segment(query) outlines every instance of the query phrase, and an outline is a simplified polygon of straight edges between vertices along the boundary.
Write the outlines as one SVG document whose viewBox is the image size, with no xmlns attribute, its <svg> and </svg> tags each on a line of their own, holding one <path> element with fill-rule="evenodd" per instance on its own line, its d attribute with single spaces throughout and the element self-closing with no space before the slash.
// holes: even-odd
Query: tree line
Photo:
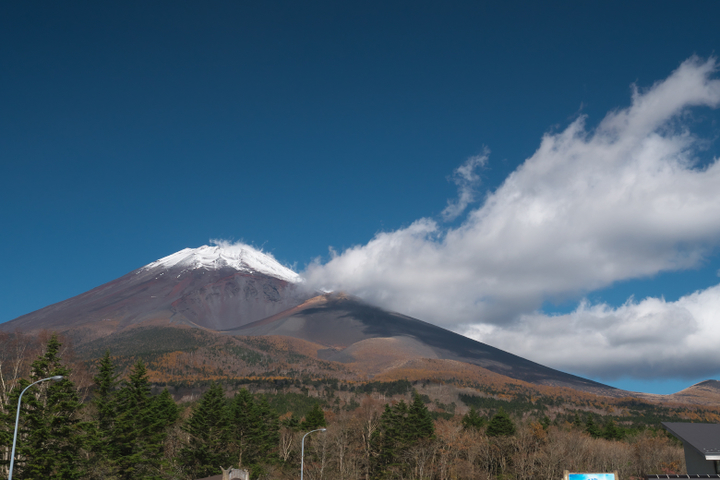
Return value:
<svg viewBox="0 0 720 480">
<path fill-rule="evenodd" d="M 21 391 L 33 381 L 61 374 L 64 380 L 35 385 L 23 396 L 13 477 L 19 479 L 157 480 L 162 479 L 192 480 L 219 474 L 222 466 L 248 468 L 253 479 L 291 479 L 299 476 L 302 437 L 311 430 L 328 429 L 306 437 L 304 445 L 304 476 L 309 480 L 372 480 L 559 479 L 564 471 L 619 471 L 622 478 L 653 473 L 681 473 L 683 469 L 683 449 L 661 434 L 648 431 L 627 435 L 618 424 L 597 425 L 593 416 L 559 424 L 547 418 L 518 420 L 500 408 L 489 419 L 471 407 L 467 414 L 433 420 L 422 395 L 408 387 L 406 399 L 385 403 L 367 394 L 353 411 L 324 411 L 318 401 L 302 418 L 291 412 L 279 416 L 265 397 L 241 388 L 229 395 L 221 384 L 213 382 L 195 403 L 178 405 L 167 390 L 153 394 L 144 363 L 138 360 L 121 380 L 108 350 L 98 363 L 89 400 L 72 380 L 74 374 L 62 358 L 60 340 L 53 334 L 31 366 L 29 379 L 19 379 L 7 394 L 0 415 L 0 471 L 7 476 L 17 400 Z"/>
</svg>

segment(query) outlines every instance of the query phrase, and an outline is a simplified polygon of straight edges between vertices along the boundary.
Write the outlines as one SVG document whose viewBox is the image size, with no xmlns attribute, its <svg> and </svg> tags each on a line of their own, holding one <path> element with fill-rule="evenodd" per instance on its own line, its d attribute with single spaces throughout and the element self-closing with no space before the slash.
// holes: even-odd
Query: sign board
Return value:
<svg viewBox="0 0 720 480">
<path fill-rule="evenodd" d="M 619 480 L 618 476 L 617 471 L 611 473 L 572 473 L 568 471 L 564 471 L 564 480 Z"/>
</svg>

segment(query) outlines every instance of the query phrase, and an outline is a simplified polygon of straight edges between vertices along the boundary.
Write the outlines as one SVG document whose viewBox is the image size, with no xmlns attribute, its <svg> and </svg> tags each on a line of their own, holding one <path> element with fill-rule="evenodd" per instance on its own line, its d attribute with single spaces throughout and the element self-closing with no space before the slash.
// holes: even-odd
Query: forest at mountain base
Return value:
<svg viewBox="0 0 720 480">
<path fill-rule="evenodd" d="M 432 480 L 561 478 L 563 471 L 618 471 L 623 479 L 649 474 L 684 473 L 683 446 L 660 427 L 660 421 L 718 421 L 716 408 L 687 405 L 657 405 L 637 399 L 610 398 L 560 389 L 544 396 L 528 387 L 485 385 L 427 379 L 358 382 L 304 373 L 296 377 L 260 376 L 230 379 L 209 379 L 192 382 L 152 382 L 143 357 L 120 369 L 111 349 L 93 362 L 78 360 L 67 340 L 50 333 L 36 338 L 6 334 L 1 352 L 0 472 L 7 475 L 18 393 L 33 381 L 55 375 L 65 376 L 61 382 L 45 382 L 31 388 L 23 395 L 14 478 L 103 479 L 167 479 L 192 480 L 218 474 L 228 466 L 248 468 L 253 479 L 296 479 L 300 468 L 301 437 L 320 427 L 328 429 L 307 436 L 304 443 L 304 475 L 308 480 L 335 479 L 345 480 L 424 479 Z"/>
</svg>

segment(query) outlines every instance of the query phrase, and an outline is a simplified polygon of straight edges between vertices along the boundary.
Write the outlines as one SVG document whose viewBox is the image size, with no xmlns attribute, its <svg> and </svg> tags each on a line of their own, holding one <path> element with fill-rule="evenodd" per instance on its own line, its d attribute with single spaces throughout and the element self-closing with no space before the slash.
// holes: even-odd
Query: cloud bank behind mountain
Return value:
<svg viewBox="0 0 720 480">
<path fill-rule="evenodd" d="M 334 254 L 329 261 L 312 263 L 302 275 L 314 288 L 349 291 L 379 305 L 468 334 L 474 338 L 550 366 L 600 378 L 632 375 L 641 378 L 664 376 L 689 376 L 720 371 L 720 334 L 714 327 L 720 307 L 720 284 L 673 302 L 650 298 L 615 308 L 582 302 L 584 295 L 617 282 L 696 267 L 713 253 L 720 242 L 720 165 L 717 158 L 702 161 L 702 153 L 713 139 L 694 133 L 700 111 L 720 106 L 720 82 L 717 78 L 717 60 L 691 57 L 667 78 L 645 89 L 633 85 L 630 106 L 609 112 L 594 128 L 587 127 L 587 117 L 581 115 L 562 131 L 545 133 L 536 152 L 526 160 L 495 190 L 487 193 L 480 205 L 474 204 L 477 169 L 492 161 L 489 151 L 466 162 L 452 177 L 459 189 L 458 199 L 449 202 L 441 217 L 445 221 L 460 217 L 460 224 L 451 225 L 435 218 L 420 218 L 404 229 L 378 233 L 370 242 Z M 571 299 L 581 302 L 572 314 L 546 315 L 540 310 L 544 302 Z M 585 361 L 577 359 L 577 345 L 594 344 Z"/>
</svg>

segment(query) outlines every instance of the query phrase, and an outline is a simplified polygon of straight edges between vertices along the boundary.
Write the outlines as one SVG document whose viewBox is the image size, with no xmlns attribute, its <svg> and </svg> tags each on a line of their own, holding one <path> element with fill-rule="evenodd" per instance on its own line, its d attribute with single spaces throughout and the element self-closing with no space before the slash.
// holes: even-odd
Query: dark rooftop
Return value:
<svg viewBox="0 0 720 480">
<path fill-rule="evenodd" d="M 716 474 L 654 474 L 650 475 L 645 475 L 646 480 L 663 479 L 719 479 L 720 475 Z"/>
<path fill-rule="evenodd" d="M 683 423 L 677 422 L 662 422 L 663 427 L 667 429 L 672 434 L 695 449 L 704 456 L 706 460 L 720 460 L 720 424 Z"/>
</svg>

